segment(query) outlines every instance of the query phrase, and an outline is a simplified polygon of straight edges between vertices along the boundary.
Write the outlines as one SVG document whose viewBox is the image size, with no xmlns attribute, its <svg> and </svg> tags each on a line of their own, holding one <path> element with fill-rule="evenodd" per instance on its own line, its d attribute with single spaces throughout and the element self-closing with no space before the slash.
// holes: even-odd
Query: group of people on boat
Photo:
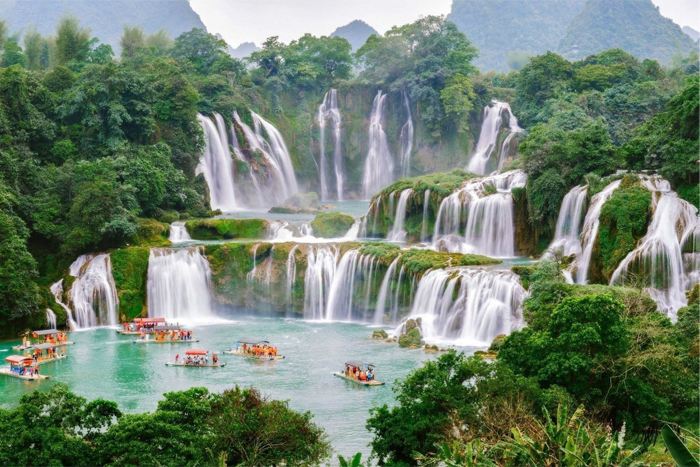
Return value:
<svg viewBox="0 0 700 467">
<path fill-rule="evenodd" d="M 200 366 L 204 366 L 209 364 L 209 352 L 207 352 L 206 355 L 194 355 L 186 354 L 183 363 L 186 365 Z M 218 364 L 218 358 L 217 354 L 212 354 L 212 362 L 214 365 Z M 176 353 L 175 360 L 176 363 L 180 363 L 180 355 Z"/>
<path fill-rule="evenodd" d="M 30 377 L 39 376 L 39 365 L 24 365 L 18 366 L 12 365 L 10 370 L 20 376 L 28 376 Z"/>
<path fill-rule="evenodd" d="M 276 347 L 271 346 L 267 343 L 250 345 L 243 343 L 240 350 L 244 353 L 258 357 L 275 357 L 278 351 Z"/>
<path fill-rule="evenodd" d="M 193 339 L 193 335 L 192 331 L 188 331 L 175 329 L 176 330 L 162 331 L 156 331 L 153 333 L 155 341 L 187 341 Z M 145 340 L 146 336 L 146 332 L 142 328 L 140 338 Z"/>
<path fill-rule="evenodd" d="M 345 375 L 346 377 L 355 379 L 359 381 L 371 381 L 375 378 L 371 368 L 367 367 L 366 371 L 354 366 L 348 365 L 346 363 L 345 370 Z"/>
<path fill-rule="evenodd" d="M 62 344 L 68 341 L 68 337 L 66 333 L 62 332 L 57 332 L 54 334 L 44 334 L 42 337 L 35 332 L 32 334 L 33 338 L 37 339 L 36 344 L 48 343 L 56 345 Z M 22 345 L 25 348 L 31 347 L 32 343 L 26 336 L 23 336 Z"/>
<path fill-rule="evenodd" d="M 32 353 L 32 357 L 36 363 L 43 360 L 52 360 L 56 358 L 61 358 L 65 354 L 57 353 L 56 348 L 52 347 L 49 347 L 44 349 L 36 348 Z"/>
</svg>

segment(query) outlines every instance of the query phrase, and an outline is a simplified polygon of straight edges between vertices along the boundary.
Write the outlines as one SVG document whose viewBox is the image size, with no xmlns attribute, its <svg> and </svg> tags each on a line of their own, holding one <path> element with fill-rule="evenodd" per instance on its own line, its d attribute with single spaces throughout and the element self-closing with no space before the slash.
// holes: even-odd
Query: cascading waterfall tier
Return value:
<svg viewBox="0 0 700 467">
<path fill-rule="evenodd" d="M 508 103 L 493 100 L 492 105 L 488 105 L 484 108 L 483 121 L 477 145 L 468 165 L 467 170 L 473 173 L 481 175 L 488 173 L 491 166 L 490 170 L 501 169 L 509 151 L 509 148 L 516 134 L 523 131 L 518 125 L 517 119 L 512 112 Z M 508 125 L 510 133 L 504 142 L 501 149 L 499 156 L 498 164 L 496 165 L 491 161 L 492 155 L 497 152 L 499 135 L 503 122 L 504 115 L 508 120 Z"/>
<path fill-rule="evenodd" d="M 407 119 L 401 130 L 400 136 L 401 158 L 401 171 L 402 177 L 410 177 L 410 167 L 411 155 L 413 148 L 414 132 L 414 128 L 409 99 L 407 94 L 404 90 L 403 95 L 403 101 L 405 110 L 407 115 Z"/>
<path fill-rule="evenodd" d="M 465 268 L 449 268 L 430 271 L 420 280 L 409 318 L 421 318 L 421 331 L 425 340 L 429 342 L 448 342 L 454 345 L 481 346 L 490 344 L 497 335 L 509 333 L 522 327 L 523 323 L 521 305 L 527 294 L 520 282 L 518 276 L 508 271 Z"/>
<path fill-rule="evenodd" d="M 172 223 L 170 227 L 169 240 L 172 243 L 180 243 L 192 240 L 187 230 L 186 231 L 185 223 L 177 221 Z"/>
<path fill-rule="evenodd" d="M 621 182 L 619 179 L 609 184 L 600 192 L 595 195 L 592 199 L 582 227 L 580 239 L 581 241 L 581 253 L 573 264 L 572 269 L 575 273 L 575 279 L 576 283 L 581 284 L 587 283 L 590 264 L 594 245 L 597 238 L 600 222 L 600 215 L 603 206 L 607 200 L 609 200 L 613 193 L 619 186 Z"/>
<path fill-rule="evenodd" d="M 688 261 L 684 256 L 684 248 L 690 256 L 696 254 L 695 247 L 697 233 L 700 229 L 700 224 L 697 214 L 697 208 L 686 201 L 679 198 L 676 193 L 671 191 L 669 183 L 659 177 L 643 178 L 642 182 L 652 193 L 654 214 L 646 234 L 635 249 L 627 255 L 615 271 L 610 281 L 611 285 L 620 284 L 644 285 L 662 312 L 675 322 L 677 310 L 687 304 L 686 289 L 691 288 L 698 272 L 696 257 Z"/>
<path fill-rule="evenodd" d="M 63 295 L 64 291 L 63 284 L 63 279 L 61 279 L 50 286 L 50 290 L 54 297 L 57 303 L 66 311 L 67 317 L 67 322 L 68 326 L 72 329 L 78 329 L 77 324 L 73 317 L 72 311 L 63 301 Z"/>
<path fill-rule="evenodd" d="M 46 310 L 46 314 L 47 328 L 50 329 L 56 329 L 57 325 L 57 319 L 56 315 L 52 310 L 47 308 Z"/>
<path fill-rule="evenodd" d="M 394 242 L 403 242 L 406 238 L 406 231 L 404 227 L 404 223 L 406 216 L 408 198 L 413 194 L 413 189 L 406 189 L 400 192 L 394 215 L 394 223 L 392 228 L 387 235 L 387 240 Z M 390 197 L 393 200 L 395 192 L 391 192 Z"/>
<path fill-rule="evenodd" d="M 579 238 L 582 219 L 587 197 L 587 186 L 577 186 L 570 190 L 565 196 L 562 202 L 557 221 L 554 239 L 548 248 L 545 257 L 559 256 L 564 257 L 581 254 L 581 244 Z"/>
<path fill-rule="evenodd" d="M 71 326 L 75 329 L 84 329 L 99 326 L 116 326 L 118 322 L 117 312 L 119 304 L 116 288 L 111 269 L 111 260 L 109 254 L 100 254 L 95 256 L 91 255 L 81 255 L 70 267 L 70 275 L 76 277 L 70 288 L 70 305 L 73 311 Z"/>
<path fill-rule="evenodd" d="M 148 269 L 147 289 L 148 311 L 149 317 L 163 317 L 169 322 L 205 322 L 212 319 L 212 299 L 210 287 L 211 274 L 209 264 L 200 248 L 185 248 L 179 249 L 151 248 Z"/>
<path fill-rule="evenodd" d="M 236 201 L 233 165 L 224 121 L 221 115 L 214 113 L 216 124 L 208 117 L 198 114 L 198 119 L 204 133 L 206 145 L 198 166 L 196 170 L 197 174 L 203 174 L 209 188 L 210 196 L 210 202 L 212 209 L 220 209 L 226 212 L 236 211 L 239 207 Z"/>
<path fill-rule="evenodd" d="M 370 118 L 369 133 L 369 148 L 364 166 L 362 184 L 362 195 L 364 199 L 371 199 L 373 195 L 377 193 L 394 181 L 394 161 L 387 142 L 387 136 L 384 129 L 386 100 L 387 95 L 379 90 L 374 100 L 372 111 Z"/>
<path fill-rule="evenodd" d="M 433 238 L 433 247 L 440 251 L 458 252 L 465 254 L 481 254 L 496 257 L 515 257 L 515 234 L 512 189 L 525 187 L 526 177 L 524 172 L 517 170 L 486 177 L 468 180 L 463 187 L 443 199 L 438 210 Z"/>
<path fill-rule="evenodd" d="M 338 108 L 337 89 L 332 89 L 326 93 L 317 113 L 316 120 L 320 130 L 319 153 L 319 179 L 321 190 L 321 200 L 327 200 L 332 199 L 331 194 L 331 177 L 329 177 L 328 162 L 326 159 L 326 129 L 327 121 L 330 120 L 334 146 L 333 153 L 333 171 L 335 186 L 335 199 L 341 201 L 344 199 L 345 179 L 345 175 L 342 156 L 342 144 L 341 137 L 342 117 Z"/>
</svg>

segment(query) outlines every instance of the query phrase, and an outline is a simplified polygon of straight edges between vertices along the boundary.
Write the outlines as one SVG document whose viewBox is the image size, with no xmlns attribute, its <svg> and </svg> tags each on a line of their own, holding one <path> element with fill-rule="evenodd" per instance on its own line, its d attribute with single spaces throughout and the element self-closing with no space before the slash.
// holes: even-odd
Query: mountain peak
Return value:
<svg viewBox="0 0 700 467">
<path fill-rule="evenodd" d="M 343 37 L 351 44 L 353 51 L 358 49 L 366 42 L 367 38 L 374 34 L 379 34 L 377 31 L 365 22 L 361 20 L 355 20 L 345 25 L 338 28 L 331 34 L 331 37 Z"/>
</svg>

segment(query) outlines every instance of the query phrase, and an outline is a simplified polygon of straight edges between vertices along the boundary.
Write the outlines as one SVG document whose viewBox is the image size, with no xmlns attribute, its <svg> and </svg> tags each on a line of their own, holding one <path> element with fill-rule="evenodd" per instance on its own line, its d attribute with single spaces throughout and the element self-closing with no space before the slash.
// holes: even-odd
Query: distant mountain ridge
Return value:
<svg viewBox="0 0 700 467">
<path fill-rule="evenodd" d="M 648 58 L 657 60 L 661 63 L 667 65 L 671 63 L 673 56 L 679 54 L 685 56 L 696 48 L 692 39 L 682 31 L 680 27 L 671 20 L 662 16 L 651 0 L 588 0 L 581 12 L 573 19 L 559 45 L 558 52 L 569 59 L 580 58 L 612 48 L 620 48 L 640 59 Z"/>
<path fill-rule="evenodd" d="M 360 48 L 366 42 L 367 38 L 374 34 L 379 34 L 375 29 L 363 21 L 359 20 L 356 20 L 344 26 L 338 28 L 329 36 L 334 37 L 338 36 L 345 38 L 351 45 L 354 51 Z"/>
<path fill-rule="evenodd" d="M 34 25 L 41 34 L 52 35 L 61 16 L 72 15 L 78 18 L 82 27 L 92 28 L 92 35 L 99 38 L 101 42 L 109 44 L 117 51 L 124 26 L 142 26 L 147 33 L 153 34 L 163 27 L 172 38 L 194 28 L 206 29 L 198 14 L 191 8 L 188 0 L 0 0 L 0 19 L 6 19 L 10 33 L 25 31 L 29 25 Z"/>
<path fill-rule="evenodd" d="M 685 26 L 680 29 L 694 41 L 697 42 L 700 38 L 700 32 L 696 30 L 689 26 Z"/>
</svg>

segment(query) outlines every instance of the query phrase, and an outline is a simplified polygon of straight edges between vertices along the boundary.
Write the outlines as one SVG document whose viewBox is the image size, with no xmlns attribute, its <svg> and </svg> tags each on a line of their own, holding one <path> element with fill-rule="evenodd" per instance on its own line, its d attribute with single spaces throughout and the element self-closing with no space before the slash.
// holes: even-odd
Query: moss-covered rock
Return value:
<svg viewBox="0 0 700 467">
<path fill-rule="evenodd" d="M 400 347 L 405 348 L 411 348 L 416 349 L 422 347 L 424 343 L 420 330 L 414 327 L 412 330 L 400 336 L 398 342 Z"/>
<path fill-rule="evenodd" d="M 170 225 L 153 219 L 137 218 L 138 228 L 136 235 L 132 240 L 133 244 L 141 246 L 166 246 L 169 242 L 168 238 L 169 236 Z"/>
<path fill-rule="evenodd" d="M 450 267 L 463 266 L 477 266 L 498 264 L 502 261 L 480 255 L 465 255 L 457 253 L 436 252 L 436 251 L 424 249 L 411 249 L 401 253 L 401 262 L 408 273 L 418 276 L 422 276 L 428 269 L 442 269 Z"/>
<path fill-rule="evenodd" d="M 146 285 L 150 252 L 149 248 L 141 247 L 136 247 L 113 251 L 110 255 L 112 266 L 112 272 L 119 300 L 119 315 L 122 321 L 129 321 L 146 313 L 147 299 Z"/>
<path fill-rule="evenodd" d="M 492 342 L 488 350 L 491 352 L 497 352 L 501 349 L 500 348 L 505 340 L 506 336 L 505 334 L 501 334 L 501 335 L 496 336 Z"/>
<path fill-rule="evenodd" d="M 311 222 L 311 226 L 316 237 L 325 238 L 336 238 L 343 237 L 354 223 L 355 219 L 351 216 L 340 212 L 324 212 L 316 215 L 315 219 Z"/>
<path fill-rule="evenodd" d="M 371 338 L 374 339 L 387 339 L 388 337 L 388 333 L 384 330 L 377 330 L 373 331 Z"/>
<path fill-rule="evenodd" d="M 286 200 L 282 205 L 273 207 L 268 211 L 271 213 L 314 213 L 319 212 L 318 201 L 318 195 L 314 192 L 303 194 L 295 194 Z"/>
<path fill-rule="evenodd" d="M 214 219 L 212 220 L 195 220 L 186 222 L 185 226 L 192 239 L 199 240 L 215 240 L 238 239 L 259 239 L 264 238 L 269 226 L 269 221 L 262 219 Z"/>
</svg>

